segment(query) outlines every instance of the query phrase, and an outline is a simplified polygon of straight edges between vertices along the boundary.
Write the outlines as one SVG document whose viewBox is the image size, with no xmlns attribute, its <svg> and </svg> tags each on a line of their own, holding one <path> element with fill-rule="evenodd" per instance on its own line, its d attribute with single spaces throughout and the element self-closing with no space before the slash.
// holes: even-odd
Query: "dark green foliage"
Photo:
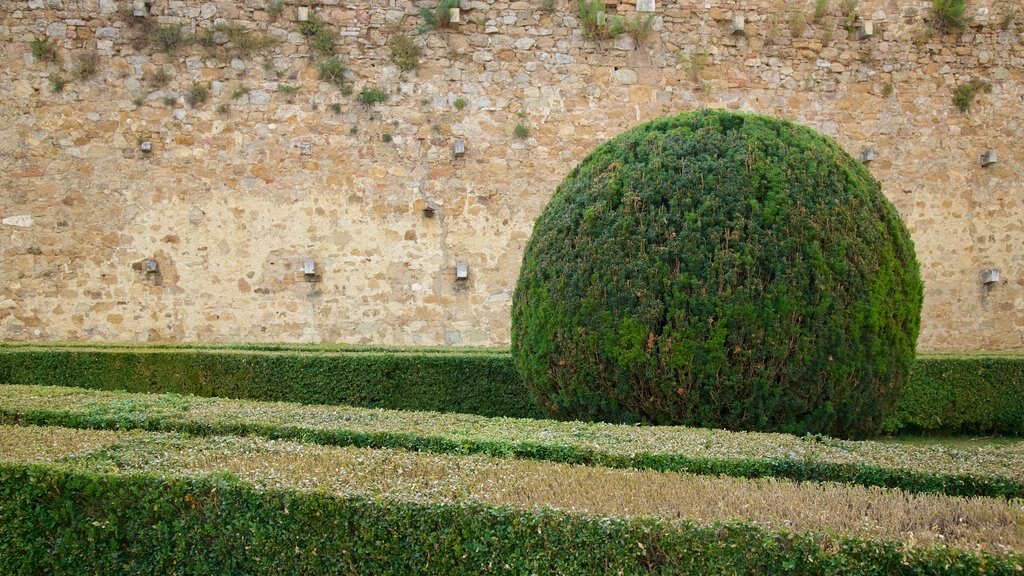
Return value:
<svg viewBox="0 0 1024 576">
<path fill-rule="evenodd" d="M 0 348 L 0 383 L 63 385 L 99 389 L 144 392 L 166 392 L 259 400 L 283 400 L 312 404 L 346 404 L 356 406 L 478 414 L 488 416 L 540 417 L 531 399 L 523 392 L 508 354 L 491 352 L 461 353 L 429 352 L 362 352 L 302 353 L 301 348 L 286 352 L 240 352 L 228 350 L 164 349 L 137 350 L 109 348 L 104 350 Z M 270 351 L 281 347 L 267 346 Z"/>
<path fill-rule="evenodd" d="M 309 44 L 313 49 L 323 55 L 329 56 L 334 54 L 336 33 L 325 21 L 315 14 L 310 14 L 308 21 L 300 22 L 299 27 L 300 33 L 306 37 Z"/>
<path fill-rule="evenodd" d="M 377 88 L 364 88 L 360 93 L 357 98 L 359 102 L 367 106 L 371 106 L 374 104 L 386 102 L 388 99 L 388 94 L 385 90 Z"/>
<path fill-rule="evenodd" d="M 1006 434 L 1024 436 L 1024 357 L 1018 356 L 938 356 L 917 360 L 913 374 L 885 425 L 887 431 L 908 431 L 921 430 L 958 433 Z"/>
<path fill-rule="evenodd" d="M 139 349 L 133 346 L 71 346 L 63 348 L 45 348 L 0 344 L 0 383 L 77 386 L 96 389 L 178 393 L 260 400 L 283 400 L 317 404 L 336 404 L 530 418 L 542 416 L 521 384 L 511 357 L 506 353 L 488 349 L 449 351 L 442 349 L 403 350 L 374 347 L 364 349 L 274 344 L 196 347 L 176 345 Z M 912 374 L 884 427 L 886 432 L 933 431 L 952 434 L 993 433 L 1024 435 L 1024 356 L 921 356 L 915 361 Z"/>
<path fill-rule="evenodd" d="M 691 522 L 669 523 L 650 518 L 604 519 L 543 509 L 522 510 L 473 504 L 435 504 L 285 491 L 259 491 L 229 475 L 184 479 L 167 479 L 144 475 L 119 476 L 83 473 L 50 466 L 0 464 L 0 574 L 151 574 L 155 573 L 222 574 L 549 574 L 572 575 L 613 574 L 780 574 L 935 575 L 1015 574 L 1023 560 L 1019 554 L 995 555 L 948 548 L 906 549 L 902 543 L 764 530 L 744 522 L 704 525 Z"/>
<path fill-rule="evenodd" d="M 977 93 L 982 92 L 987 93 L 991 93 L 991 84 L 977 79 L 960 84 L 953 89 L 953 103 L 961 113 L 967 113 L 971 106 Z"/>
<path fill-rule="evenodd" d="M 512 308 L 512 353 L 524 382 L 546 410 L 556 418 L 691 425 L 742 430 L 770 430 L 857 438 L 877 432 L 907 379 L 914 356 L 923 291 L 912 241 L 897 213 L 867 169 L 829 139 L 808 128 L 773 118 L 720 111 L 699 111 L 643 124 L 599 147 L 565 179 L 538 220 L 526 250 Z"/>
<path fill-rule="evenodd" d="M 970 22 L 970 17 L 966 15 L 966 0 L 933 0 L 931 9 L 934 26 L 940 30 L 948 32 L 961 30 L 967 27 Z"/>
</svg>

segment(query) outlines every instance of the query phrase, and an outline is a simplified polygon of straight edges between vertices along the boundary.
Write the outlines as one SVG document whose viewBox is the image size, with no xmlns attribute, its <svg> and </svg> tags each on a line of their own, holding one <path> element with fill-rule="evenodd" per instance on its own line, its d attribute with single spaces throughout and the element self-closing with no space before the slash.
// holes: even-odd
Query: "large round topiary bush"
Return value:
<svg viewBox="0 0 1024 576">
<path fill-rule="evenodd" d="M 512 348 L 517 368 L 539 403 L 557 418 L 689 425 L 857 437 L 874 433 L 907 378 L 914 356 L 923 290 L 912 242 L 896 211 L 868 171 L 830 139 L 806 127 L 773 118 L 720 111 L 698 111 L 643 124 L 598 147 L 563 182 L 536 223 L 524 257 L 512 309 Z"/>
</svg>

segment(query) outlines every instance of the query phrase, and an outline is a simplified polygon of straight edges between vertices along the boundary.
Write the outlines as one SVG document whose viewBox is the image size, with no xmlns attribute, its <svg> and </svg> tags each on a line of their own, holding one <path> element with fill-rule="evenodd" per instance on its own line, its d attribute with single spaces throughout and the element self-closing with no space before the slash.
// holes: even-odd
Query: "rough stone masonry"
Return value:
<svg viewBox="0 0 1024 576">
<path fill-rule="evenodd" d="M 592 147 L 645 120 L 700 107 L 724 107 L 786 117 L 830 134 L 854 156 L 874 150 L 870 168 L 905 219 L 915 240 L 927 291 L 919 347 L 923 351 L 1024 350 L 1024 12 L 1009 0 L 971 0 L 969 27 L 955 32 L 937 31 L 928 2 L 833 0 L 816 14 L 814 2 L 650 0 L 609 2 L 603 12 L 624 17 L 638 32 L 613 39 L 588 39 L 575 2 L 464 0 L 452 27 L 424 32 L 420 9 L 437 5 L 396 0 L 306 2 L 162 0 L 0 0 L 0 338 L 10 340 L 346 342 L 404 345 L 507 345 L 510 297 L 532 223 L 561 179 Z M 319 78 L 323 59 L 300 31 L 300 18 L 323 21 L 353 93 Z M 392 40 L 403 34 L 422 49 L 417 70 L 403 72 L 392 59 Z M 170 49 L 154 36 L 175 26 L 194 42 Z M 977 89 L 966 113 L 954 106 L 953 91 L 965 85 Z M 386 91 L 387 102 L 363 105 L 356 98 L 367 87 Z M 269 42 L 249 51 L 238 49 L 238 30 Z M 984 166 L 980 156 L 993 149 L 998 161 Z M 455 140 L 463 140 L 464 154 L 454 154 Z M 460 261 L 468 277 L 456 279 Z"/>
</svg>

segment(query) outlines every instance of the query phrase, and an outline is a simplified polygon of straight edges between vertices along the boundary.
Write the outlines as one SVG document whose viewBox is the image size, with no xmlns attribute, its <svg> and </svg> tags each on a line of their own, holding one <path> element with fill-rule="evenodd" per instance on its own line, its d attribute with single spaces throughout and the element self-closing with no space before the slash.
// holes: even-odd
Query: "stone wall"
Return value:
<svg viewBox="0 0 1024 576">
<path fill-rule="evenodd" d="M 563 176 L 594 146 L 645 120 L 708 105 L 788 117 L 832 135 L 853 155 L 875 148 L 871 169 L 905 219 L 915 240 L 927 291 L 919 349 L 926 351 L 1024 349 L 1024 10 L 1000 0 L 969 1 L 972 25 L 961 33 L 934 33 L 928 3 L 864 1 L 852 15 L 836 0 L 816 19 L 813 3 L 657 0 L 653 32 L 640 43 L 629 36 L 596 41 L 585 38 L 574 2 L 463 0 L 458 24 L 420 34 L 420 6 L 400 0 L 284 4 L 276 16 L 265 1 L 156 0 L 137 18 L 126 0 L 0 0 L 0 340 L 251 341 L 507 345 L 510 298 L 532 223 Z M 350 67 L 351 95 L 318 78 L 318 60 L 296 21 L 307 12 L 326 21 L 340 59 Z M 392 61 L 388 38 L 404 33 L 423 49 L 418 70 L 403 73 Z M 200 41 L 173 51 L 153 45 L 159 25 L 177 24 Z M 953 88 L 978 78 L 991 84 L 963 114 L 952 103 Z M 256 30 L 244 39 L 276 38 L 274 46 L 239 50 L 241 28 Z M 356 96 L 368 86 L 390 94 L 384 104 L 360 105 Z M 625 3 L 606 7 L 637 23 L 644 14 Z M 188 104 L 194 85 L 209 89 L 207 102 Z M 40 37 L 48 37 L 59 61 L 45 62 Z M 984 168 L 978 158 L 987 149 L 995 149 L 999 162 Z M 983 285 L 981 272 L 998 267 L 1001 280 Z M 456 280 L 456 262 L 468 263 L 469 280 Z M 455 139 L 466 142 L 465 157 L 453 157 Z M 743 34 L 732 31 L 735 15 L 745 18 Z M 526 139 L 512 136 L 518 123 L 530 131 Z M 302 272 L 307 257 L 316 264 L 313 276 Z M 874 34 L 860 38 L 865 22 Z"/>
</svg>

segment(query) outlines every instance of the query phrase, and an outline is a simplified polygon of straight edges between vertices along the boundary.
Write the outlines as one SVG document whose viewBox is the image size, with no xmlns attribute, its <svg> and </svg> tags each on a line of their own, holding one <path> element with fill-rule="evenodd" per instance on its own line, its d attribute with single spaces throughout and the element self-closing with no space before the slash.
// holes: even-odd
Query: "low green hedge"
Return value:
<svg viewBox="0 0 1024 576">
<path fill-rule="evenodd" d="M 79 386 L 98 389 L 177 393 L 261 400 L 280 400 L 316 404 L 332 404 L 529 418 L 544 417 L 521 384 L 509 354 L 492 350 L 443 352 L 423 350 L 366 351 L 256 345 L 234 349 L 214 347 L 186 348 L 172 346 L 155 348 L 2 345 L 0 349 L 0 383 Z M 886 432 L 914 431 L 1024 435 L 1024 355 L 920 356 L 916 362 L 912 375 L 886 424 Z"/>
<path fill-rule="evenodd" d="M 886 431 L 936 431 L 979 433 L 991 433 L 1024 436 L 1024 355 L 987 356 L 935 356 L 918 358 L 912 375 L 886 424 Z"/>
<path fill-rule="evenodd" d="M 249 435 L 327 445 L 401 449 L 446 454 L 481 454 L 575 464 L 751 478 L 772 477 L 803 481 L 830 482 L 901 489 L 913 493 L 1024 498 L 1023 464 L 1016 453 L 991 449 L 959 450 L 955 457 L 942 449 L 772 434 L 738 433 L 681 427 L 661 428 L 481 417 L 470 415 L 423 413 L 314 406 L 87 390 L 72 388 L 0 385 L 0 423 L 94 429 L 180 432 L 197 435 Z"/>
<path fill-rule="evenodd" d="M 146 475 L 100 475 L 51 466 L 6 464 L 0 464 L 0 573 L 14 575 L 55 574 L 446 574 L 688 574 L 927 575 L 1020 574 L 1024 561 L 1019 554 L 997 555 L 948 548 L 908 549 L 900 542 L 863 540 L 765 530 L 745 523 L 702 525 L 688 522 L 670 523 L 650 518 L 626 519 L 597 518 L 542 509 L 522 510 L 481 505 L 432 504 L 276 490 L 259 491 L 228 476 L 189 478 L 163 478 Z"/>
<path fill-rule="evenodd" d="M 483 352 L 473 353 L 404 352 L 318 352 L 159 348 L 153 349 L 111 348 L 52 348 L 0 346 L 0 383 L 76 386 L 95 389 L 175 393 L 272 401 L 288 401 L 312 404 L 342 404 L 367 407 L 537 418 L 543 416 L 519 382 L 508 353 Z"/>
</svg>

